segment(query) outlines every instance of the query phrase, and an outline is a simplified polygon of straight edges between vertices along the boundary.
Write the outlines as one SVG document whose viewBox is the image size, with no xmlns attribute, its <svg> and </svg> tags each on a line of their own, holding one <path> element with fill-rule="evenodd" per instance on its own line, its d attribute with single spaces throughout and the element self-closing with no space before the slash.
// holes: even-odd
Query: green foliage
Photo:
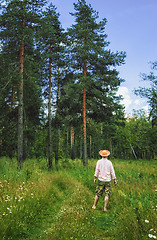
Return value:
<svg viewBox="0 0 157 240">
<path fill-rule="evenodd" d="M 55 157 L 55 163 L 65 166 L 71 166 L 68 158 L 73 155 L 77 158 L 82 158 L 83 154 L 82 121 L 82 96 L 83 88 L 86 88 L 87 128 L 87 155 L 91 158 L 97 158 L 98 153 L 98 149 L 109 149 L 115 157 L 121 157 L 126 159 L 130 159 L 134 157 L 132 148 L 139 159 L 155 159 L 157 155 L 156 96 L 156 78 L 155 74 L 156 66 L 156 62 L 152 63 L 153 72 L 148 75 L 143 75 L 143 80 L 149 80 L 151 84 L 151 89 L 140 89 L 136 92 L 144 97 L 148 98 L 151 108 L 151 120 L 141 114 L 130 119 L 124 120 L 124 115 L 123 108 L 120 104 L 120 96 L 116 96 L 117 90 L 123 80 L 120 77 L 116 67 L 124 63 L 125 56 L 125 52 L 118 52 L 114 53 L 107 48 L 109 45 L 105 31 L 107 21 L 105 18 L 99 21 L 98 13 L 84 0 L 79 1 L 74 4 L 74 13 L 71 14 L 75 19 L 75 23 L 65 32 L 59 21 L 59 15 L 56 11 L 56 7 L 53 4 L 45 5 L 45 1 L 40 0 L 26 1 L 11 0 L 6 2 L 1 9 L 0 24 L 0 39 L 1 43 L 0 52 L 0 70 L 1 74 L 0 81 L 0 110 L 1 114 L 0 123 L 0 156 L 9 156 L 11 159 L 17 156 L 17 136 L 19 69 L 19 53 L 21 37 L 24 36 L 24 74 L 23 72 L 24 87 L 24 158 L 36 158 L 40 159 L 48 156 L 48 145 L 50 146 L 48 137 L 47 106 L 46 100 L 48 97 L 48 79 L 51 75 L 52 89 L 50 99 L 52 96 L 52 115 L 50 115 L 52 122 L 52 150 L 53 162 Z M 70 143 L 70 129 L 72 126 L 74 130 L 74 145 L 72 149 Z M 51 64 L 52 70 L 50 75 L 49 60 L 51 60 Z M 83 74 L 85 65 L 87 72 L 86 76 Z M 22 19 L 25 18 L 25 25 L 22 26 Z M 69 153 L 73 148 L 73 154 Z"/>
<path fill-rule="evenodd" d="M 87 91 L 87 118 L 96 120 L 98 122 L 104 121 L 105 118 L 108 123 L 114 119 L 114 116 L 118 114 L 122 116 L 122 108 L 119 103 L 119 97 L 115 96 L 118 87 L 123 80 L 119 78 L 118 73 L 115 68 L 116 66 L 124 63 L 125 56 L 125 52 L 114 53 L 106 49 L 109 44 L 107 40 L 106 41 L 107 36 L 105 33 L 105 28 L 107 20 L 105 18 L 101 21 L 97 22 L 99 17 L 97 12 L 89 5 L 84 1 L 78 1 L 74 6 L 75 13 L 70 14 L 75 17 L 75 24 L 70 27 L 67 32 L 68 36 L 68 44 L 70 59 L 70 65 L 73 71 L 73 81 L 74 88 L 79 88 L 75 91 L 77 95 L 76 102 L 74 97 L 70 99 L 71 95 L 69 95 L 70 105 L 74 107 L 74 112 L 78 111 L 77 115 L 80 116 L 80 112 L 81 113 L 78 100 L 81 99 L 81 95 L 84 87 Z M 84 68 L 86 65 L 86 74 L 84 74 Z M 76 108 L 76 104 L 78 105 Z"/>
<path fill-rule="evenodd" d="M 94 199 L 96 185 L 92 182 L 96 163 L 96 160 L 91 160 L 88 167 L 83 167 L 81 160 L 68 160 L 70 167 L 65 166 L 59 170 L 48 171 L 46 168 L 47 162 L 43 159 L 39 160 L 31 159 L 25 162 L 22 170 L 17 170 L 15 159 L 11 162 L 8 158 L 1 158 L 0 161 L 1 166 L 0 171 L 1 180 L 0 185 L 0 220 L 1 224 L 0 239 L 40 239 L 46 240 L 51 239 L 86 239 L 90 240 L 95 239 L 118 240 L 124 239 L 128 240 L 137 239 L 143 240 L 148 239 L 148 234 L 156 235 L 155 228 L 157 226 L 156 217 L 156 199 L 155 194 L 157 189 L 154 180 L 156 177 L 156 173 L 155 169 L 156 165 L 156 161 L 131 161 L 113 160 L 113 163 L 118 181 L 118 184 L 115 188 L 112 184 L 112 192 L 108 207 L 108 212 L 104 214 L 103 209 L 104 201 L 101 197 L 95 211 L 91 209 Z"/>
</svg>

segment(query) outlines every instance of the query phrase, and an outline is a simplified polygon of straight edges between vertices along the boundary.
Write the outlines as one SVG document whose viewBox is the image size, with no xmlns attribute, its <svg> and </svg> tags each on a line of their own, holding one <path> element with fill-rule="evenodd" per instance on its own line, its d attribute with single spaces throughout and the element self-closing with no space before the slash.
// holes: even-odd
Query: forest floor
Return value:
<svg viewBox="0 0 157 240">
<path fill-rule="evenodd" d="M 119 185 L 115 186 L 112 181 L 112 191 L 110 200 L 108 206 L 108 212 L 103 212 L 104 202 L 104 197 L 100 198 L 96 210 L 92 210 L 95 194 L 94 173 L 97 160 L 89 160 L 88 167 L 83 167 L 81 160 L 61 160 L 57 169 L 47 170 L 47 164 L 45 159 L 38 160 L 30 159 L 25 162 L 21 170 L 17 170 L 16 164 L 16 160 L 10 160 L 6 158 L 0 158 L 0 239 L 31 240 L 38 240 L 36 239 L 47 240 L 53 239 L 60 240 L 92 240 L 96 239 L 113 240 L 136 240 L 157 239 L 157 220 L 156 216 L 157 210 L 156 196 L 157 192 L 156 171 L 156 161 L 147 161 L 143 160 L 131 161 L 112 159 Z"/>
</svg>

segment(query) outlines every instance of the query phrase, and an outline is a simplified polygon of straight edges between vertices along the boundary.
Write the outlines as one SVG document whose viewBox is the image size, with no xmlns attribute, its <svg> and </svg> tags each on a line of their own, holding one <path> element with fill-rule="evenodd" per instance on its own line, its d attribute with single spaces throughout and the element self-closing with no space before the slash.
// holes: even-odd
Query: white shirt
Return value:
<svg viewBox="0 0 157 240">
<path fill-rule="evenodd" d="M 111 176 L 112 174 L 112 178 L 115 179 L 116 179 L 115 173 L 111 160 L 110 162 L 107 158 L 103 158 L 97 161 L 97 163 L 95 173 L 94 175 L 96 178 L 97 176 L 100 181 L 109 182 L 111 181 Z"/>
</svg>

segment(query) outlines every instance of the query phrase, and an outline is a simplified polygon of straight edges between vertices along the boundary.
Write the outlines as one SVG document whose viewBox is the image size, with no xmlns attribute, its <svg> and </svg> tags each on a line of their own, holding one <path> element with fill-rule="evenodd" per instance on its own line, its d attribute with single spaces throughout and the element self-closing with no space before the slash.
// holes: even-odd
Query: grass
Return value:
<svg viewBox="0 0 157 240">
<path fill-rule="evenodd" d="M 35 240 L 39 239 L 44 240 L 56 239 L 65 240 L 69 239 L 80 240 L 106 239 L 107 240 L 133 240 L 131 239 L 144 240 L 152 238 L 157 239 L 156 228 L 157 224 L 156 215 L 157 208 L 156 201 L 157 186 L 156 179 L 156 161 L 132 161 L 112 160 L 118 181 L 118 185 L 116 187 L 112 185 L 112 192 L 108 207 L 108 212 L 104 214 L 103 209 L 104 201 L 101 197 L 95 210 L 91 209 L 94 199 L 96 185 L 93 182 L 93 177 L 97 160 L 89 160 L 89 167 L 83 167 L 80 160 L 70 161 L 72 160 L 60 160 L 60 164 L 57 169 L 51 171 L 47 170 L 47 164 L 45 159 L 38 160 L 32 159 L 26 161 L 23 166 L 22 170 L 17 170 L 16 164 L 16 160 L 11 161 L 6 158 L 0 158 L 0 239 L 31 240 Z"/>
</svg>

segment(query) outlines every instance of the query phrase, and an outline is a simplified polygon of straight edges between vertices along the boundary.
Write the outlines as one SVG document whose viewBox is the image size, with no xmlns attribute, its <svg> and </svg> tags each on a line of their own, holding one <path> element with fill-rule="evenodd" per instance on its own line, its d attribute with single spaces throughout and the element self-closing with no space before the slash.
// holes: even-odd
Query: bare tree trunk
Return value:
<svg viewBox="0 0 157 240">
<path fill-rule="evenodd" d="M 12 93 L 11 103 L 10 112 L 12 112 L 13 107 L 15 100 L 15 92 L 13 88 Z"/>
<path fill-rule="evenodd" d="M 55 163 L 57 166 L 59 158 L 60 140 L 60 129 L 58 123 L 56 126 L 57 129 L 56 130 L 55 148 Z M 56 105 L 56 118 L 58 121 L 58 107 L 59 103 L 60 89 L 60 78 L 59 73 L 60 75 L 59 68 L 58 66 L 58 73 L 57 86 L 57 90 Z"/>
<path fill-rule="evenodd" d="M 87 156 L 87 149 L 86 134 L 86 90 L 84 87 L 83 92 L 83 151 L 84 149 L 83 154 L 83 162 L 84 166 L 88 165 Z"/>
<path fill-rule="evenodd" d="M 87 154 L 87 148 L 86 133 L 86 88 L 84 88 L 83 91 L 83 164 L 84 166 L 88 165 Z M 83 74 L 85 78 L 87 75 L 87 64 L 85 60 L 83 68 Z M 86 38 L 84 38 L 84 47 L 86 44 Z"/>
<path fill-rule="evenodd" d="M 74 144 L 74 129 L 75 128 L 71 127 L 71 159 L 74 160 L 75 159 L 75 155 Z"/>
<path fill-rule="evenodd" d="M 21 169 L 21 165 L 23 161 L 23 70 L 24 52 L 24 36 L 21 41 L 20 52 L 20 70 L 19 89 L 19 93 L 18 98 L 19 96 L 18 114 L 18 154 L 17 158 L 18 162 L 18 165 Z M 25 23 L 24 20 L 23 20 L 22 24 L 24 27 Z"/>
<path fill-rule="evenodd" d="M 101 121 L 101 135 L 103 135 L 103 123 Z"/>
<path fill-rule="evenodd" d="M 92 136 L 90 134 L 90 158 L 92 158 Z"/>
<path fill-rule="evenodd" d="M 113 153 L 112 142 L 112 138 L 110 136 L 110 146 L 111 158 L 113 157 Z"/>
<path fill-rule="evenodd" d="M 3 140 L 2 142 L 3 129 L 3 120 L 2 122 L 2 126 L 0 130 L 0 153 L 3 153 L 2 152 L 2 146 Z M 1 154 L 0 155 L 1 157 Z"/>
<path fill-rule="evenodd" d="M 51 58 L 49 58 L 49 94 L 48 109 L 48 140 L 49 138 L 48 143 L 48 153 L 49 165 L 49 169 L 53 168 L 52 167 L 52 141 L 51 126 L 51 61 L 52 63 Z M 50 48 L 50 54 L 51 52 L 51 46 Z"/>
</svg>

